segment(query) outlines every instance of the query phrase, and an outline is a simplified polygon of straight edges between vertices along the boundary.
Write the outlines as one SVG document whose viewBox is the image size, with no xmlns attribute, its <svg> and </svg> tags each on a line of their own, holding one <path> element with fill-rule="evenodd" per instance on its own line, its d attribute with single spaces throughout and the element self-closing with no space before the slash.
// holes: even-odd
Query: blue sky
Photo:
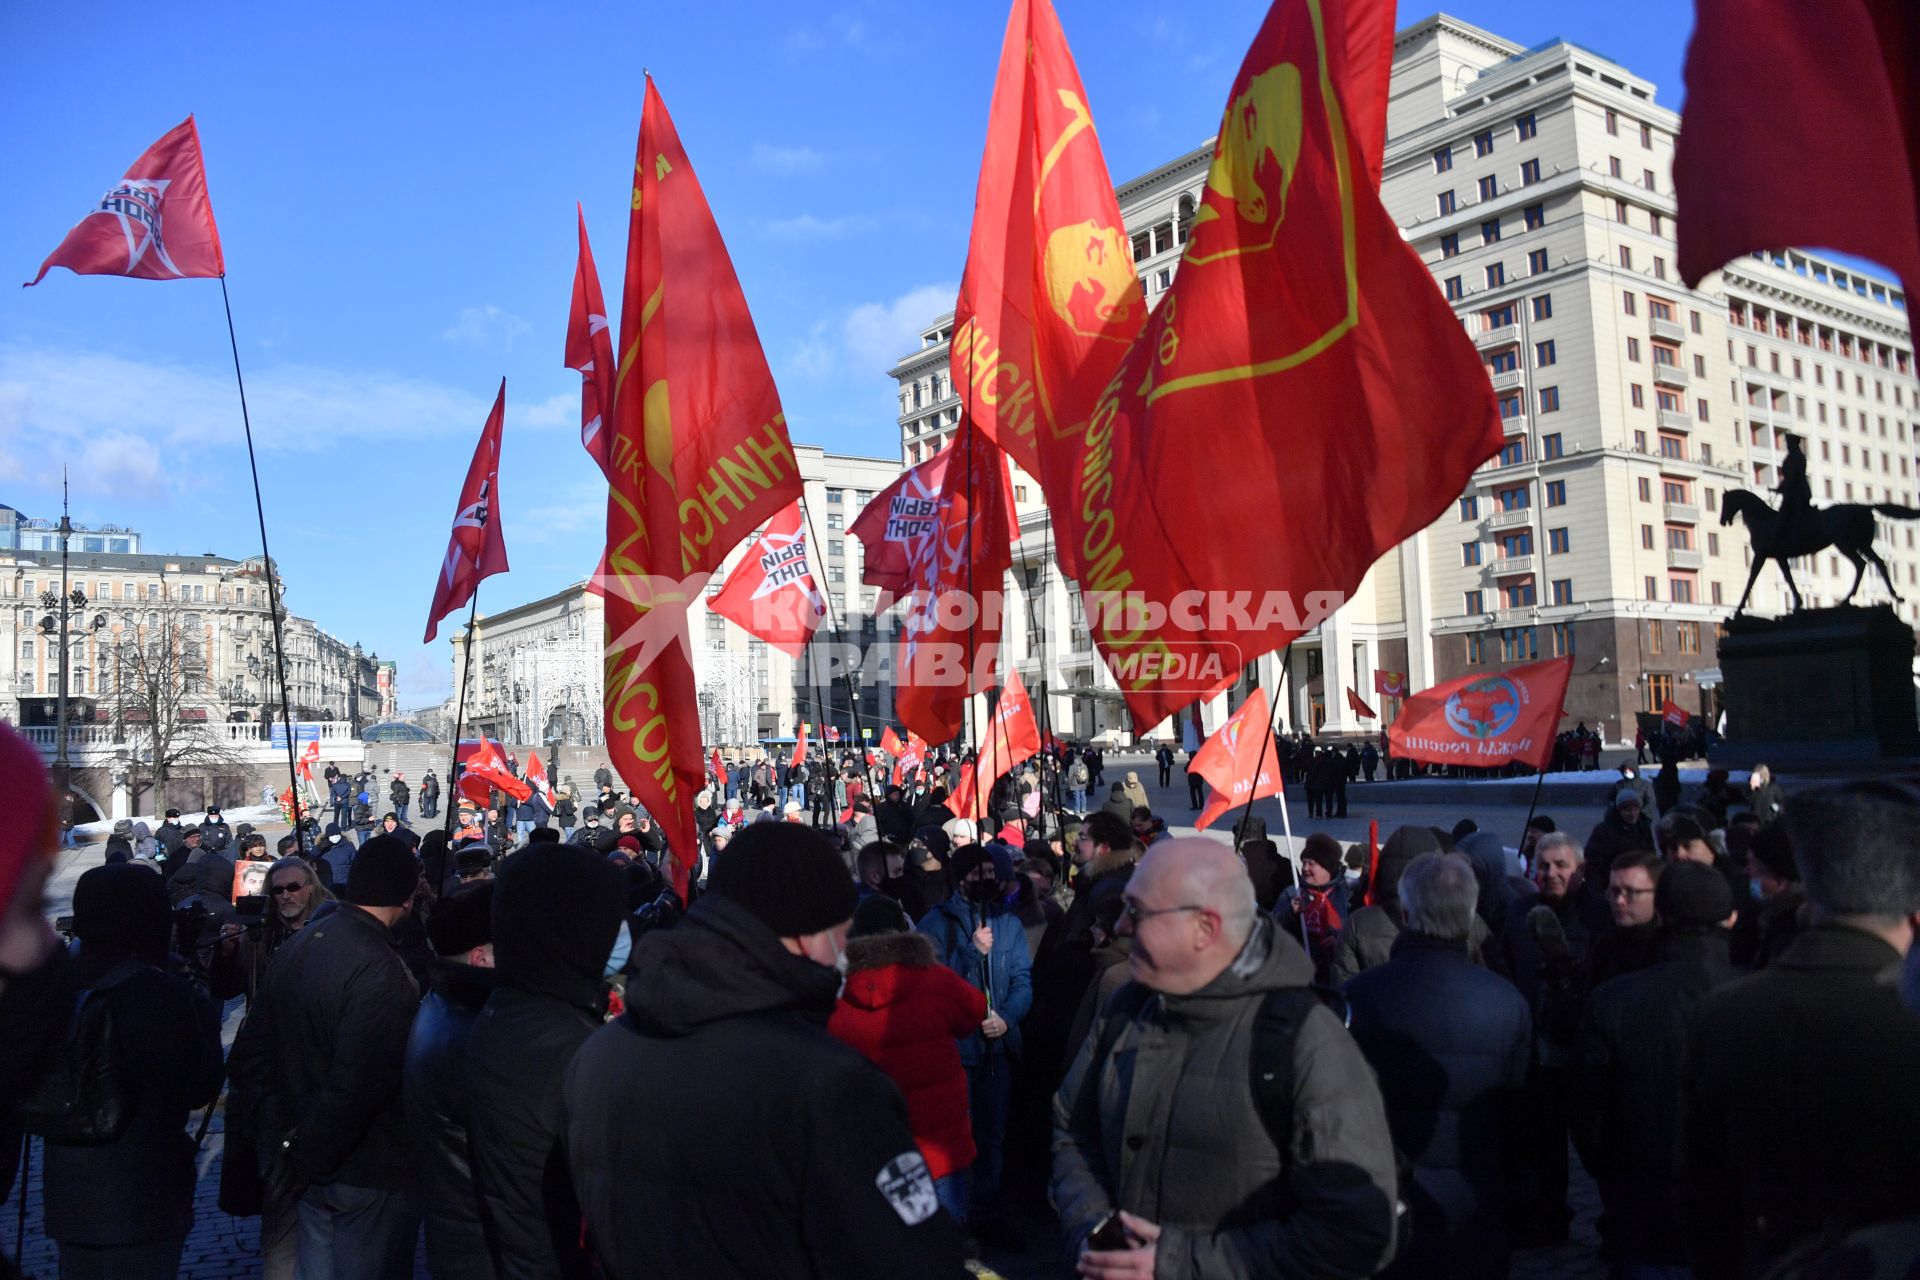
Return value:
<svg viewBox="0 0 1920 1280">
<path fill-rule="evenodd" d="M 617 310 L 625 247 L 624 207 L 646 66 L 654 73 L 726 236 L 798 440 L 848 452 L 897 454 L 890 363 L 952 298 L 963 265 L 980 149 L 1006 10 L 1001 0 L 953 5 L 736 3 L 558 8 L 510 3 L 142 6 L 21 0 L 0 8 L 0 169 L 10 180 L 0 211 L 0 281 L 28 279 L 70 226 L 145 147 L 190 112 L 197 113 L 228 266 L 273 541 L 294 611 L 399 663 L 403 706 L 436 701 L 451 686 L 446 647 L 418 643 L 458 486 L 498 379 L 509 380 L 502 504 L 512 571 L 481 586 L 482 611 L 534 598 L 590 571 L 601 542 L 605 490 L 577 441 L 578 377 L 560 366 L 574 257 L 574 201 L 583 201 L 609 301 Z M 54 273 L 32 291 L 0 284 L 0 500 L 35 515 L 58 516 L 60 466 L 72 468 L 75 521 L 132 525 L 152 550 L 247 556 L 259 550 L 218 286 L 210 281 L 160 283 Z M 1087 87 L 1112 173 L 1124 181 L 1196 146 L 1213 133 L 1230 79 L 1267 6 L 1254 0 L 1211 0 L 1177 16 L 1141 0 L 1055 0 Z M 1462 0 L 1447 11 L 1530 46 L 1559 35 L 1624 62 L 1677 104 L 1690 6 L 1634 0 L 1601 5 Z M 1402 8 L 1403 26 L 1433 10 Z"/>
</svg>

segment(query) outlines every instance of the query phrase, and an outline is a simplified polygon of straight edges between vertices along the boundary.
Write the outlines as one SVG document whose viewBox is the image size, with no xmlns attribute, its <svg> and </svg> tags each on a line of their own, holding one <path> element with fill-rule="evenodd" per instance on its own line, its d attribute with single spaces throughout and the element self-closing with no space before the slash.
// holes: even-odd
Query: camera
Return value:
<svg viewBox="0 0 1920 1280">
<path fill-rule="evenodd" d="M 71 939 L 74 935 L 74 918 L 71 914 L 55 918 L 53 928 L 64 937 Z"/>
<path fill-rule="evenodd" d="M 252 930 L 257 930 L 265 924 L 269 914 L 269 897 L 255 894 L 239 897 L 234 904 L 234 922 Z"/>
</svg>

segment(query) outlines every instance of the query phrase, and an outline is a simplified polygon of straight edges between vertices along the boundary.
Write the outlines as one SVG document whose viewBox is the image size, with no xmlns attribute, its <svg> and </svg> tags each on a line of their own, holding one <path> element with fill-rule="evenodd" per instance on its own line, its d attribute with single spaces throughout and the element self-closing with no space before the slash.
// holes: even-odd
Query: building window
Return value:
<svg viewBox="0 0 1920 1280">
<path fill-rule="evenodd" d="M 1672 433 L 1662 432 L 1659 435 L 1660 455 L 1666 458 L 1678 460 L 1686 460 L 1685 438 Z"/>
<path fill-rule="evenodd" d="M 1640 129 L 1641 145 L 1645 148 L 1651 149 L 1653 142 L 1652 127 L 1648 124 L 1642 122 Z"/>
<path fill-rule="evenodd" d="M 1498 218 L 1481 222 L 1480 230 L 1483 245 L 1499 242 L 1501 238 L 1501 230 Z"/>
<path fill-rule="evenodd" d="M 1477 541 L 1462 543 L 1462 563 L 1463 567 L 1479 566 L 1482 562 L 1481 544 Z"/>
<path fill-rule="evenodd" d="M 1714 605 L 1723 605 L 1723 591 L 1721 582 L 1716 581 L 1710 584 L 1711 592 L 1711 600 Z"/>
<path fill-rule="evenodd" d="M 1493 134 L 1489 129 L 1474 136 L 1475 153 L 1477 157 L 1484 157 L 1492 154 L 1494 147 Z"/>
<path fill-rule="evenodd" d="M 1450 189 L 1439 193 L 1436 197 L 1437 201 L 1438 215 L 1443 216 L 1450 215 L 1455 212 L 1457 205 L 1457 198 L 1455 192 Z"/>
<path fill-rule="evenodd" d="M 1549 629 L 1549 656 L 1553 657 L 1572 656 L 1575 652 L 1573 623 L 1555 623 Z M 1564 583 L 1568 588 L 1568 599 L 1565 603 L 1572 603 L 1571 590 L 1571 581 Z"/>
<path fill-rule="evenodd" d="M 1500 535 L 1499 540 L 1502 559 L 1533 555 L 1534 548 L 1531 528 Z"/>
<path fill-rule="evenodd" d="M 1614 221 L 1619 224 L 1625 225 L 1629 223 L 1629 209 L 1627 203 L 1623 200 L 1615 198 L 1614 203 Z"/>
<path fill-rule="evenodd" d="M 1656 186 L 1655 173 L 1650 170 L 1643 170 L 1642 184 L 1648 191 L 1656 191 Z"/>
<path fill-rule="evenodd" d="M 1481 201 L 1491 200 L 1497 197 L 1498 193 L 1497 176 L 1487 175 L 1478 180 L 1477 188 L 1479 197 Z"/>
<path fill-rule="evenodd" d="M 1483 603 L 1483 591 L 1476 589 L 1464 593 L 1465 613 L 1470 614 L 1479 614 L 1484 612 Z"/>
<path fill-rule="evenodd" d="M 1485 268 L 1486 286 L 1491 289 L 1502 286 L 1506 283 L 1503 263 L 1492 263 Z"/>
<path fill-rule="evenodd" d="M 1523 224 L 1525 230 L 1530 231 L 1542 228 L 1545 222 L 1544 204 L 1534 204 L 1524 207 L 1523 212 Z"/>
<path fill-rule="evenodd" d="M 1529 274 L 1536 275 L 1545 273 L 1549 268 L 1548 250 L 1538 249 L 1529 252 L 1528 259 L 1528 266 Z"/>
<path fill-rule="evenodd" d="M 1516 118 L 1516 135 L 1519 140 L 1529 140 L 1537 135 L 1537 124 L 1534 112 L 1529 112 Z"/>
<path fill-rule="evenodd" d="M 1630 384 L 1630 404 L 1635 408 L 1645 408 L 1644 389 L 1640 384 Z"/>
<path fill-rule="evenodd" d="M 1518 348 L 1509 348 L 1495 353 L 1491 358 L 1490 364 L 1492 372 L 1496 374 L 1515 371 L 1518 367 Z"/>
<path fill-rule="evenodd" d="M 1435 173 L 1442 173 L 1450 171 L 1453 166 L 1451 151 L 1450 147 L 1442 147 L 1434 151 L 1432 156 Z"/>
<path fill-rule="evenodd" d="M 1532 300 L 1532 320 L 1541 321 L 1551 318 L 1553 313 L 1550 293 L 1536 296 Z"/>
<path fill-rule="evenodd" d="M 1652 524 L 1642 524 L 1640 528 L 1641 532 L 1641 543 L 1642 549 L 1651 550 L 1655 549 L 1655 538 Z"/>
<path fill-rule="evenodd" d="M 1537 603 L 1536 592 L 1533 579 L 1529 578 L 1501 587 L 1501 599 L 1505 609 L 1531 607 Z"/>
<path fill-rule="evenodd" d="M 1545 483 L 1546 506 L 1555 507 L 1566 505 L 1566 495 L 1565 480 L 1555 480 Z"/>
<path fill-rule="evenodd" d="M 1478 499 L 1476 494 L 1462 497 L 1459 501 L 1460 519 L 1464 522 L 1478 520 Z"/>
<path fill-rule="evenodd" d="M 1499 465 L 1504 466 L 1516 465 L 1526 461 L 1526 444 L 1525 437 L 1508 441 L 1501 449 L 1499 455 Z"/>
<path fill-rule="evenodd" d="M 1677 652 L 1683 655 L 1697 655 L 1701 652 L 1700 643 L 1700 623 L 1691 621 L 1676 623 L 1677 643 Z"/>
<path fill-rule="evenodd" d="M 1707 548 L 1710 555 L 1718 555 L 1720 551 L 1718 533 L 1710 531 L 1707 536 Z"/>
<path fill-rule="evenodd" d="M 1644 598 L 1649 601 L 1658 601 L 1657 584 L 1657 578 L 1653 576 L 1645 576 L 1643 584 Z"/>
<path fill-rule="evenodd" d="M 1538 657 L 1536 630 L 1530 627 L 1503 629 L 1501 633 L 1501 659 L 1506 662 L 1530 661 Z"/>
<path fill-rule="evenodd" d="M 1565 527 L 1549 529 L 1549 554 L 1566 554 L 1570 548 L 1569 530 Z"/>
<path fill-rule="evenodd" d="M 1626 352 L 1628 361 L 1637 363 L 1641 360 L 1639 339 L 1630 335 L 1626 340 Z"/>
<path fill-rule="evenodd" d="M 1542 441 L 1543 450 L 1542 455 L 1544 459 L 1549 460 L 1561 458 L 1564 452 L 1562 435 L 1556 432 L 1544 435 Z"/>
<path fill-rule="evenodd" d="M 1650 713 L 1659 713 L 1664 707 L 1666 702 L 1671 699 L 1673 691 L 1673 676 L 1667 673 L 1653 673 L 1648 676 L 1646 710 Z"/>
<path fill-rule="evenodd" d="M 1618 119 L 1617 112 L 1608 108 L 1605 112 L 1605 122 L 1607 133 L 1611 135 L 1618 135 Z"/>
<path fill-rule="evenodd" d="M 1500 415 L 1503 420 L 1512 420 L 1520 417 L 1523 410 L 1521 398 L 1519 392 L 1512 392 L 1501 395 L 1498 399 L 1498 407 Z"/>
<path fill-rule="evenodd" d="M 1497 490 L 1496 497 L 1500 511 L 1527 510 L 1531 507 L 1529 486 L 1522 484 Z"/>
<path fill-rule="evenodd" d="M 1522 185 L 1532 185 L 1541 181 L 1541 167 L 1539 159 L 1531 159 L 1522 163 L 1520 170 L 1521 181 Z"/>
<path fill-rule="evenodd" d="M 1669 585 L 1672 601 L 1676 603 L 1690 604 L 1694 602 L 1694 588 L 1692 578 L 1676 576 L 1670 579 Z"/>
<path fill-rule="evenodd" d="M 1617 157 L 1609 157 L 1609 170 L 1611 178 L 1620 179 L 1623 175 L 1621 160 Z M 1620 220 L 1624 221 L 1624 217 Z"/>
<path fill-rule="evenodd" d="M 1556 348 L 1553 339 L 1536 343 L 1536 367 L 1547 367 L 1556 364 Z"/>
<path fill-rule="evenodd" d="M 1459 238 L 1457 233 L 1449 233 L 1441 237 L 1440 244 L 1442 259 L 1449 259 L 1459 254 Z"/>
<path fill-rule="evenodd" d="M 1029 496 L 1027 486 L 1023 485 L 1015 485 L 1014 490 L 1015 502 L 1025 502 L 1029 500 Z"/>
<path fill-rule="evenodd" d="M 1552 581 L 1550 598 L 1553 605 L 1566 605 L 1574 603 L 1571 579 L 1558 579 Z M 1560 652 L 1556 650 L 1551 656 L 1560 656 Z"/>
<path fill-rule="evenodd" d="M 1468 665 L 1482 665 L 1485 661 L 1484 638 L 1478 634 L 1471 634 L 1466 637 L 1466 661 Z M 1468 611 L 1474 613 L 1481 612 L 1476 608 Z M 1473 597 L 1479 593 L 1468 593 Z"/>
<path fill-rule="evenodd" d="M 1624 314 L 1631 315 L 1637 315 L 1636 295 L 1632 292 L 1623 292 L 1623 304 Z"/>
<path fill-rule="evenodd" d="M 1619 262 L 1621 268 L 1631 270 L 1633 267 L 1633 256 L 1631 246 L 1621 245 L 1618 252 Z"/>
<path fill-rule="evenodd" d="M 1465 296 L 1461 277 L 1456 275 L 1446 278 L 1443 283 L 1444 295 L 1450 301 L 1462 300 Z"/>
<path fill-rule="evenodd" d="M 844 530 L 844 515 L 839 512 L 827 512 L 826 521 L 828 530 Z"/>
<path fill-rule="evenodd" d="M 1560 407 L 1560 403 L 1557 386 L 1539 388 L 1539 411 L 1543 414 L 1557 411 Z"/>
<path fill-rule="evenodd" d="M 1643 502 L 1651 502 L 1651 483 L 1648 477 L 1640 477 L 1637 482 L 1637 491 L 1639 500 Z M 1644 451 L 1644 438 L 1642 432 L 1642 451 Z"/>
<path fill-rule="evenodd" d="M 1651 233 L 1658 238 L 1664 234 L 1662 217 L 1659 213 L 1650 211 L 1649 216 Z"/>
</svg>

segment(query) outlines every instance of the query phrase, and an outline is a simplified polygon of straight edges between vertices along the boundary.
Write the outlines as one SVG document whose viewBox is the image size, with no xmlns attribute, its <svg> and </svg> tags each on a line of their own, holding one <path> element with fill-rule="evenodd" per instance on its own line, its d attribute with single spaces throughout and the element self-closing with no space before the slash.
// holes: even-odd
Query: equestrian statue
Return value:
<svg viewBox="0 0 1920 1280">
<path fill-rule="evenodd" d="M 1745 522 L 1752 550 L 1752 567 L 1734 616 L 1742 614 L 1762 568 L 1769 559 L 1779 564 L 1797 613 L 1803 606 L 1791 569 L 1791 560 L 1833 548 L 1848 559 L 1857 571 L 1855 580 L 1841 604 L 1849 604 L 1861 586 L 1868 563 L 1875 567 L 1896 603 L 1901 599 L 1887 566 L 1874 548 L 1877 516 L 1906 520 L 1920 519 L 1920 509 L 1894 503 L 1846 504 L 1813 507 L 1802 436 L 1789 435 L 1787 454 L 1781 465 L 1781 479 L 1774 491 L 1782 497 L 1777 511 L 1760 495 L 1746 489 L 1731 489 L 1722 496 L 1721 525 L 1730 525 L 1737 517 Z"/>
</svg>

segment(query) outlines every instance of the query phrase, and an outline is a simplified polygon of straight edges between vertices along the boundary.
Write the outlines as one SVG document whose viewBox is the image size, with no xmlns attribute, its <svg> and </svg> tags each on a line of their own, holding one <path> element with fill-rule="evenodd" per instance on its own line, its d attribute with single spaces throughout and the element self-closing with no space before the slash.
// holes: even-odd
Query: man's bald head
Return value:
<svg viewBox="0 0 1920 1280">
<path fill-rule="evenodd" d="M 1245 946 L 1258 910 L 1254 889 L 1243 863 L 1227 843 L 1203 837 L 1188 837 L 1158 842 L 1147 851 L 1128 884 L 1129 927 L 1134 939 L 1128 962 L 1133 980 L 1168 994 L 1186 994 L 1207 985 L 1229 966 Z"/>
</svg>

